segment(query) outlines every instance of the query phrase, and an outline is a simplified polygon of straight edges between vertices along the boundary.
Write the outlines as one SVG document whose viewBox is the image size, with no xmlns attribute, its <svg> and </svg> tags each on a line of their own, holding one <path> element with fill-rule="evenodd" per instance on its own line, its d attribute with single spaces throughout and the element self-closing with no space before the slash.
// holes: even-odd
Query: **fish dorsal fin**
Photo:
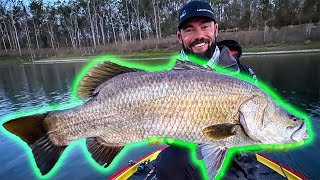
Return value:
<svg viewBox="0 0 320 180">
<path fill-rule="evenodd" d="M 118 75 L 131 72 L 143 71 L 137 69 L 125 67 L 114 63 L 109 61 L 104 61 L 97 64 L 90 69 L 84 76 L 81 80 L 78 85 L 77 94 L 78 97 L 82 99 L 87 99 L 94 96 L 95 89 L 104 82 Z M 195 70 L 199 69 L 208 70 L 212 70 L 212 69 L 205 67 L 199 65 L 191 62 L 185 61 L 176 61 L 176 62 L 175 66 L 171 69 L 176 70 Z"/>
<path fill-rule="evenodd" d="M 77 96 L 82 99 L 86 99 L 91 97 L 94 96 L 93 92 L 99 85 L 108 80 L 118 75 L 130 72 L 135 72 L 139 70 L 135 69 L 134 69 L 126 67 L 113 63 L 109 61 L 104 61 L 97 64 L 90 69 L 85 75 L 79 83 L 78 86 L 77 92 Z"/>
<path fill-rule="evenodd" d="M 221 168 L 226 156 L 227 152 L 228 152 L 228 148 L 223 146 L 219 146 L 211 144 L 200 144 L 202 145 L 197 145 L 196 152 L 197 150 L 197 157 L 202 157 L 204 161 L 208 175 L 210 180 L 212 180 L 214 179 Z M 201 155 L 198 155 L 198 153 L 201 153 Z"/>
<path fill-rule="evenodd" d="M 176 70 L 198 70 L 196 69 L 211 70 L 212 72 L 212 69 L 207 67 L 202 66 L 189 61 L 181 61 L 177 60 L 173 68 L 171 69 Z"/>
<path fill-rule="evenodd" d="M 107 167 L 111 164 L 113 160 L 119 153 L 123 148 L 123 146 L 118 145 L 114 145 L 106 143 L 102 138 L 98 137 L 92 137 L 86 139 L 86 143 L 88 150 L 91 154 L 93 159 L 99 164 L 105 167 Z"/>
<path fill-rule="evenodd" d="M 225 123 L 223 124 L 218 124 L 207 127 L 202 130 L 204 136 L 210 140 L 217 140 L 224 139 L 228 137 L 232 136 L 236 134 L 239 127 L 238 126 L 234 124 Z"/>
</svg>

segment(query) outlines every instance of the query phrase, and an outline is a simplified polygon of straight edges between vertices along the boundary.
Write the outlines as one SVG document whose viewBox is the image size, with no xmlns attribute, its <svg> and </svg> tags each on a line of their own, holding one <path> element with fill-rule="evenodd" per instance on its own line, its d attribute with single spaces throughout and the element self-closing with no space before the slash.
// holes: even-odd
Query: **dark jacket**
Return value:
<svg viewBox="0 0 320 180">
<path fill-rule="evenodd" d="M 213 57 L 211 61 L 215 61 L 214 62 L 208 63 L 206 66 L 214 69 L 217 66 L 223 69 L 228 69 L 235 73 L 240 73 L 252 78 L 256 81 L 256 77 L 254 73 L 251 69 L 240 63 L 240 58 L 242 54 L 242 49 L 240 45 L 236 41 L 232 40 L 225 40 L 217 42 L 217 47 L 218 47 L 220 51 L 220 55 L 215 58 Z M 186 54 L 182 51 L 178 57 L 177 60 L 184 61 L 188 61 L 190 60 Z M 211 60 L 207 60 L 209 61 L 203 63 L 205 64 Z"/>
<path fill-rule="evenodd" d="M 220 50 L 220 56 L 218 64 L 219 65 L 223 67 L 225 67 L 230 64 L 234 66 L 235 60 L 236 62 L 236 66 L 238 66 L 239 70 L 239 72 L 250 77 L 251 77 L 256 80 L 256 76 L 251 68 L 245 66 L 240 63 L 240 58 L 242 54 L 242 49 L 239 43 L 233 40 L 225 40 L 217 42 L 217 45 Z"/>
</svg>

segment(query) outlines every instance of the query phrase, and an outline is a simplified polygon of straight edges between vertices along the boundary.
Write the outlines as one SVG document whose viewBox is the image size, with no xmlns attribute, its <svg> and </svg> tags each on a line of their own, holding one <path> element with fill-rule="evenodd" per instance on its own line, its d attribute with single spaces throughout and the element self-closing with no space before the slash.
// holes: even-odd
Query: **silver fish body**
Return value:
<svg viewBox="0 0 320 180">
<path fill-rule="evenodd" d="M 307 131 L 304 121 L 294 116 L 281 107 L 266 93 L 255 85 L 237 78 L 202 69 L 183 69 L 155 72 L 133 71 L 108 64 L 86 74 L 84 86 L 80 84 L 80 91 L 86 92 L 89 88 L 86 97 L 93 96 L 81 106 L 66 110 L 54 112 L 35 118 L 31 118 L 34 123 L 44 127 L 36 135 L 23 134 L 23 130 L 16 128 L 18 121 L 4 124 L 5 128 L 19 136 L 29 144 L 38 158 L 42 158 L 39 152 L 55 147 L 53 157 L 58 158 L 63 151 L 60 147 L 66 147 L 70 142 L 82 138 L 88 138 L 87 145 L 95 160 L 102 165 L 109 165 L 125 144 L 144 140 L 150 137 L 157 137 L 172 138 L 199 144 L 197 151 L 199 159 L 204 159 L 210 179 L 214 178 L 222 163 L 228 148 L 233 147 L 260 144 L 277 144 L 290 143 L 303 140 L 307 137 Z M 43 167 L 38 165 L 42 173 L 47 173 L 55 163 Z M 109 72 L 120 69 L 122 73 L 109 74 Z M 111 158 L 105 157 L 103 153 L 111 154 Z M 94 81 L 94 77 L 101 77 L 100 81 Z M 43 141 L 50 146 L 42 147 Z M 212 152 L 222 152 L 212 156 Z M 218 162 L 212 161 L 214 159 L 222 159 Z M 94 83 L 99 86 L 91 88 Z M 108 76 L 107 80 L 102 78 Z"/>
<path fill-rule="evenodd" d="M 137 142 L 153 136 L 160 137 L 168 137 L 196 143 L 203 143 L 210 142 L 203 135 L 202 130 L 211 125 L 228 123 L 233 124 L 240 124 L 239 119 L 239 108 L 241 104 L 254 96 L 265 96 L 267 95 L 254 85 L 232 77 L 202 70 L 186 70 L 188 71 L 151 72 L 138 72 L 123 74 L 116 77 L 102 84 L 99 88 L 98 94 L 87 102 L 83 106 L 49 115 L 45 120 L 50 138 L 57 139 L 54 144 L 61 145 L 66 145 L 71 141 L 85 137 L 95 137 L 99 136 L 109 143 L 114 143 L 123 145 L 129 142 Z"/>
</svg>

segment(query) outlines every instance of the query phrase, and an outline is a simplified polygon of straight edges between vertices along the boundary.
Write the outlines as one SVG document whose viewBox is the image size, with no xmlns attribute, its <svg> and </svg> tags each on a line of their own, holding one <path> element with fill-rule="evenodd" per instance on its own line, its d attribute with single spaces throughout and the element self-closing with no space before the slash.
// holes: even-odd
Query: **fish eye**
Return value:
<svg viewBox="0 0 320 180">
<path fill-rule="evenodd" d="M 288 114 L 288 116 L 291 120 L 292 118 L 294 122 L 295 121 L 297 120 L 297 117 L 291 114 Z"/>
</svg>

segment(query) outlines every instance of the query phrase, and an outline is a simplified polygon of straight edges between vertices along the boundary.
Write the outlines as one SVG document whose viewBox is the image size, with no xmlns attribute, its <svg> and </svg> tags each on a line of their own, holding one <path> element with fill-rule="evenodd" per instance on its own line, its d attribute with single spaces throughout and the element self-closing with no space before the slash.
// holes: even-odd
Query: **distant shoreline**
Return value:
<svg viewBox="0 0 320 180">
<path fill-rule="evenodd" d="M 34 62 L 29 61 L 25 61 L 20 59 L 13 60 L 7 59 L 9 60 L 0 60 L 0 66 L 12 65 L 31 64 L 47 64 L 62 63 L 83 62 L 88 62 L 92 61 L 95 57 L 102 56 L 100 55 L 95 55 L 97 56 L 75 57 L 63 57 L 55 59 L 54 58 L 50 59 L 41 59 L 33 61 Z M 120 56 L 116 55 L 113 56 L 118 57 L 120 58 L 118 59 L 139 61 L 139 60 L 143 61 L 150 60 L 167 60 L 171 58 L 175 53 L 178 53 L 178 51 L 174 52 L 170 51 L 170 52 L 163 51 L 163 54 L 160 50 L 160 52 L 150 53 L 141 55 L 141 54 L 119 55 Z M 316 48 L 314 49 L 283 50 L 273 50 L 269 51 L 253 52 L 243 52 L 242 55 L 243 58 L 246 57 L 262 56 L 271 55 L 282 55 L 299 54 L 316 53 L 320 53 L 320 48 Z"/>
<path fill-rule="evenodd" d="M 242 57 L 254 56 L 263 55 L 276 55 L 293 54 L 312 53 L 320 53 L 320 49 L 311 49 L 309 50 L 295 50 L 279 51 L 275 51 L 257 52 L 244 52 L 242 55 Z M 84 59 L 79 58 L 75 59 L 49 59 L 37 60 L 33 62 L 26 62 L 22 64 L 40 64 L 60 63 L 79 62 L 86 62 L 91 60 L 88 58 L 82 58 Z M 147 58 L 123 58 L 121 59 L 130 60 L 162 60 L 172 58 L 168 56 L 165 57 Z"/>
<path fill-rule="evenodd" d="M 272 55 L 289 54 L 293 54 L 310 53 L 320 53 L 320 49 L 306 49 L 304 50 L 288 50 L 274 51 L 258 52 L 253 52 L 243 53 L 242 56 L 247 56 L 264 55 Z"/>
</svg>

